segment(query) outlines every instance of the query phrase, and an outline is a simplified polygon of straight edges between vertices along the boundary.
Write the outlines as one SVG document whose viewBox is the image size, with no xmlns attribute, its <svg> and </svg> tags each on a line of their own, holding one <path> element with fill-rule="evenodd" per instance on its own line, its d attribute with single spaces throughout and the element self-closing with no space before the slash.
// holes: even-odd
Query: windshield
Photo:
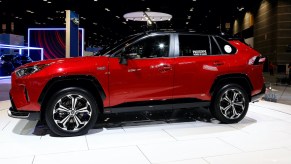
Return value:
<svg viewBox="0 0 291 164">
<path fill-rule="evenodd" d="M 117 50 L 118 50 L 123 47 L 128 43 L 141 36 L 145 34 L 144 33 L 141 33 L 137 34 L 131 35 L 121 40 L 115 42 L 114 44 L 107 47 L 101 50 L 97 55 L 111 55 L 112 53 L 113 52 Z"/>
</svg>

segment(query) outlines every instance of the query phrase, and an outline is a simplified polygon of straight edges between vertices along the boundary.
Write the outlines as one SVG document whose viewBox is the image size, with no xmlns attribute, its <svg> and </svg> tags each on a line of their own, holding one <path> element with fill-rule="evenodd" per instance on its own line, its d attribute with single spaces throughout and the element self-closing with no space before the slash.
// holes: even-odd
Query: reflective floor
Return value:
<svg viewBox="0 0 291 164">
<path fill-rule="evenodd" d="M 61 163 L 63 164 L 68 163 L 72 164 L 76 163 L 127 164 L 148 164 L 152 163 L 159 164 L 207 164 L 211 163 L 234 164 L 240 163 L 245 164 L 253 163 L 256 164 L 260 163 L 264 164 L 273 163 L 291 163 L 291 106 L 275 103 L 263 101 L 251 105 L 248 113 L 245 119 L 237 124 L 226 125 L 222 124 L 210 117 L 208 111 L 199 110 L 187 112 L 183 111 L 152 113 L 135 113 L 128 115 L 109 115 L 105 117 L 85 136 L 65 138 L 58 137 L 51 135 L 46 126 L 33 121 L 15 119 L 7 117 L 7 109 L 10 105 L 8 100 L 0 102 L 0 164 L 14 163 L 17 164 Z"/>
</svg>

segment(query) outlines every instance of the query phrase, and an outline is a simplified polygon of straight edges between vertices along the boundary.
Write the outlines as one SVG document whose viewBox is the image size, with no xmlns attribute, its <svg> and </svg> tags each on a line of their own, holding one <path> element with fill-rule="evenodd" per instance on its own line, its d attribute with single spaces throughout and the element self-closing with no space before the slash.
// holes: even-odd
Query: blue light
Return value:
<svg viewBox="0 0 291 164">
<path fill-rule="evenodd" d="M 30 46 L 30 31 L 33 30 L 66 30 L 66 28 L 28 28 L 28 46 Z M 84 28 L 79 28 L 80 31 L 81 29 L 82 35 L 82 42 L 81 40 L 82 44 L 81 42 L 82 47 L 81 56 L 84 56 L 84 39 L 85 33 Z M 28 56 L 30 52 L 28 50 Z"/>
</svg>

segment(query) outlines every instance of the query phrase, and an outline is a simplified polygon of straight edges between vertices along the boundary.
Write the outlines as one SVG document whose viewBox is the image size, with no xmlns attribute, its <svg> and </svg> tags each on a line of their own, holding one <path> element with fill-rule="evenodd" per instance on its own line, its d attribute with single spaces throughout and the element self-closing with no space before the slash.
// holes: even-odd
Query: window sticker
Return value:
<svg viewBox="0 0 291 164">
<path fill-rule="evenodd" d="M 227 45 L 226 46 L 225 44 L 224 49 L 226 53 L 231 53 L 232 51 L 232 50 L 231 46 Z"/>
<path fill-rule="evenodd" d="M 205 50 L 193 50 L 192 53 L 193 51 L 193 56 L 203 56 L 207 55 L 207 51 Z"/>
</svg>

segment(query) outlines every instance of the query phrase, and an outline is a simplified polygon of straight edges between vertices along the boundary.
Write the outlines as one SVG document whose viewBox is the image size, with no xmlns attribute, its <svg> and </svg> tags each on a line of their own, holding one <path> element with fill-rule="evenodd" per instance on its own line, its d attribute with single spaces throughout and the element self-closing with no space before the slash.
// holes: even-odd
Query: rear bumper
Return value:
<svg viewBox="0 0 291 164">
<path fill-rule="evenodd" d="M 12 117 L 13 118 L 23 119 L 34 120 L 40 120 L 40 112 L 35 112 L 31 111 L 33 112 L 27 111 L 18 111 L 14 104 L 13 100 L 10 96 L 11 104 L 12 105 L 9 109 L 8 112 L 8 116 Z"/>
<path fill-rule="evenodd" d="M 252 95 L 251 102 L 255 102 L 260 100 L 265 94 L 266 90 L 266 88 L 265 84 L 264 84 L 262 89 L 260 93 L 253 96 Z"/>
</svg>

